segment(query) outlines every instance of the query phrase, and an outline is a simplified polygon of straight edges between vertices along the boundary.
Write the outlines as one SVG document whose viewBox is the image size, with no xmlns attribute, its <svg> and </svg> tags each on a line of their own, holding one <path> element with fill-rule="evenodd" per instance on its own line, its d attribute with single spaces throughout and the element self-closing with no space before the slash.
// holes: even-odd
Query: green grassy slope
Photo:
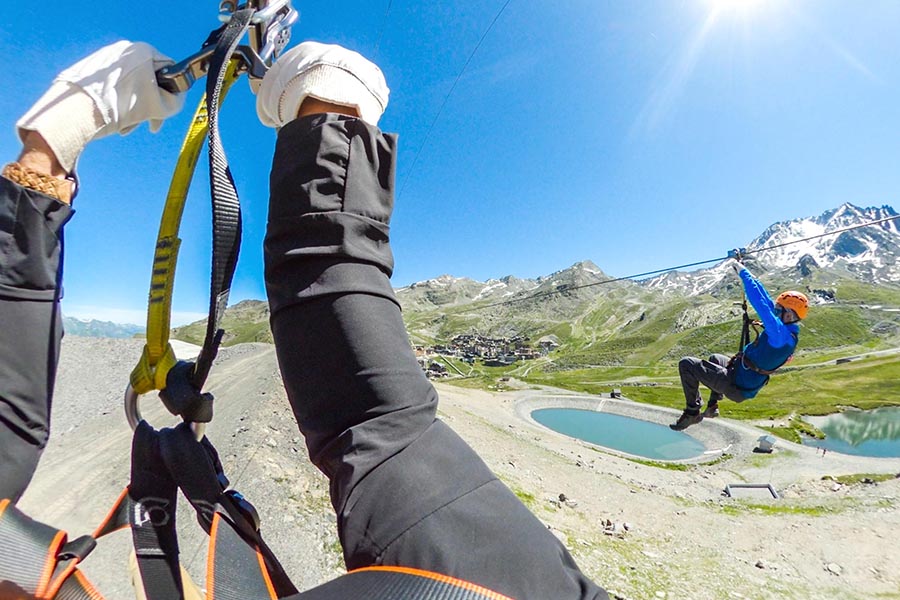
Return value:
<svg viewBox="0 0 900 600">
<path fill-rule="evenodd" d="M 737 297 L 663 295 L 634 285 L 607 288 L 603 286 L 507 305 L 489 307 L 486 302 L 425 311 L 405 310 L 404 315 L 412 343 L 427 345 L 448 341 L 457 334 L 474 332 L 495 336 L 527 335 L 534 341 L 545 335 L 556 335 L 562 345 L 546 359 L 493 368 L 458 364 L 468 377 L 459 384 L 492 389 L 503 388 L 502 377 L 514 377 L 533 383 L 592 393 L 607 392 L 616 386 L 634 400 L 678 408 L 684 405 L 677 374 L 677 361 L 682 355 L 703 356 L 716 352 L 730 355 L 736 351 L 740 334 L 740 314 L 733 304 Z M 841 278 L 809 283 L 834 290 L 837 303 L 812 307 L 809 317 L 802 323 L 800 347 L 793 360 L 753 401 L 727 405 L 730 417 L 753 419 L 832 412 L 846 406 L 867 408 L 900 403 L 900 355 L 870 357 L 835 365 L 836 359 L 858 356 L 871 351 L 900 347 L 900 312 L 885 310 L 900 306 L 900 287 L 870 285 Z M 228 309 L 224 317 L 225 345 L 247 342 L 272 342 L 267 303 L 246 300 Z M 203 321 L 173 330 L 173 338 L 199 344 L 203 341 L 207 324 Z"/>
<path fill-rule="evenodd" d="M 555 333 L 563 344 L 544 361 L 529 368 L 519 364 L 502 370 L 477 367 L 467 385 L 496 388 L 501 377 L 513 376 L 531 383 L 591 393 L 607 392 L 618 386 L 631 399 L 680 409 L 684 401 L 677 375 L 677 360 L 684 355 L 703 356 L 716 352 L 731 355 L 738 349 L 741 322 L 738 313 L 727 299 L 673 297 L 664 301 L 640 291 L 624 290 L 595 299 L 582 312 L 543 326 L 542 333 Z M 900 313 L 882 309 L 900 305 L 900 289 L 843 280 L 837 288 L 838 303 L 814 306 L 802 324 L 800 346 L 791 364 L 772 378 L 771 382 L 753 401 L 727 404 L 729 417 L 751 419 L 782 417 L 794 414 L 826 414 L 850 406 L 865 408 L 900 404 L 900 354 L 864 358 L 836 365 L 836 359 L 858 356 L 871 351 L 900 347 Z"/>
</svg>

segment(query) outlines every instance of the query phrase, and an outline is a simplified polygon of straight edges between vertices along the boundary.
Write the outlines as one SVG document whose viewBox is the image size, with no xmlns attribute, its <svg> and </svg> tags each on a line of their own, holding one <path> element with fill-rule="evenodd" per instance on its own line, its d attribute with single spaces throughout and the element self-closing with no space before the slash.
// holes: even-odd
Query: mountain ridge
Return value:
<svg viewBox="0 0 900 600">
<path fill-rule="evenodd" d="M 467 332 L 497 337 L 556 335 L 562 342 L 562 351 L 571 358 L 570 365 L 628 361 L 654 361 L 680 353 L 704 352 L 723 345 L 729 347 L 741 313 L 735 305 L 743 296 L 740 282 L 725 262 L 691 272 L 672 271 L 641 281 L 613 279 L 589 259 L 544 276 L 526 280 L 509 275 L 483 282 L 447 274 L 396 289 L 410 337 L 415 344 L 429 345 Z M 900 306 L 900 287 L 891 278 L 897 263 L 890 258 L 900 255 L 900 233 L 894 220 L 881 225 L 874 233 L 863 227 L 835 235 L 848 237 L 839 244 L 824 237 L 805 243 L 804 252 L 764 251 L 768 245 L 792 243 L 806 237 L 897 215 L 891 207 L 861 208 L 845 204 L 822 215 L 772 224 L 747 247 L 746 265 L 770 290 L 797 289 L 804 291 L 817 308 L 806 322 L 805 348 L 825 348 L 849 342 L 882 345 L 900 335 L 900 315 L 859 307 L 873 305 Z M 226 344 L 253 341 L 271 342 L 267 304 L 262 301 L 243 301 L 225 311 Z M 172 336 L 194 343 L 202 343 L 205 321 L 175 330 Z M 847 251 L 865 247 L 855 254 Z"/>
</svg>

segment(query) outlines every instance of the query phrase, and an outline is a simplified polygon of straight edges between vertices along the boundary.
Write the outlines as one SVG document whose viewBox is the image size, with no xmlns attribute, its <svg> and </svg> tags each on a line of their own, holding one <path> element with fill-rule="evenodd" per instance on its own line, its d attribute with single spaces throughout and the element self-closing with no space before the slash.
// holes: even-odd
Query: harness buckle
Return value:
<svg viewBox="0 0 900 600">
<path fill-rule="evenodd" d="M 253 528 L 254 531 L 259 532 L 261 521 L 258 512 L 253 504 L 248 501 L 241 493 L 236 490 L 232 489 L 224 492 L 224 495 L 231 499 L 240 513 Z"/>
<path fill-rule="evenodd" d="M 57 561 L 64 561 L 76 559 L 80 562 L 94 550 L 97 544 L 96 539 L 90 535 L 84 535 L 76 539 L 67 542 L 56 555 Z"/>
</svg>

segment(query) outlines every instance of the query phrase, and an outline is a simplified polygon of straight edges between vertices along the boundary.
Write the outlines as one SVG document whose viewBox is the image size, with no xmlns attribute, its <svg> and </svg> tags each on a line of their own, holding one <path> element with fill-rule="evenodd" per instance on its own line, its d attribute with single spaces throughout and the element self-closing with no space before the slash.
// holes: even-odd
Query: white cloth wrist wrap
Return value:
<svg viewBox="0 0 900 600">
<path fill-rule="evenodd" d="M 16 122 L 20 139 L 24 139 L 25 130 L 36 131 L 43 137 L 56 156 L 63 168 L 68 172 L 73 172 L 78 157 L 86 145 L 105 124 L 103 118 L 90 96 L 76 86 L 66 82 L 56 81 L 44 95 Z"/>
</svg>

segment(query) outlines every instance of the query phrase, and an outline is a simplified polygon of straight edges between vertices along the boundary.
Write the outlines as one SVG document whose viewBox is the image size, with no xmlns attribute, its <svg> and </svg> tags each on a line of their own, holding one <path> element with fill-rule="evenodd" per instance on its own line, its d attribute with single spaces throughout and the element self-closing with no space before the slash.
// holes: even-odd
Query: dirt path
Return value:
<svg viewBox="0 0 900 600">
<path fill-rule="evenodd" d="M 833 483 L 820 480 L 822 475 L 868 472 L 877 461 L 882 472 L 900 472 L 900 462 L 830 454 L 824 458 L 813 449 L 792 445 L 770 456 L 752 453 L 752 445 L 733 449 L 734 458 L 717 464 L 676 471 L 641 464 L 592 449 L 588 445 L 519 419 L 514 409 L 520 393 L 492 394 L 440 385 L 442 414 L 467 438 L 491 466 L 572 549 L 581 567 L 624 598 L 853 598 L 900 597 L 900 572 L 893 557 L 900 556 L 900 480 L 833 489 Z M 778 501 L 755 498 L 743 502 L 723 497 L 725 483 L 772 482 L 784 498 Z M 559 503 L 560 493 L 575 504 Z"/>
<path fill-rule="evenodd" d="M 255 503 L 261 514 L 265 537 L 299 586 L 310 587 L 339 573 L 341 566 L 325 480 L 305 459 L 305 450 L 281 386 L 272 346 L 260 344 L 223 349 L 210 376 L 208 389 L 216 396 L 215 418 L 207 433 L 216 446 L 233 486 Z M 77 535 L 93 531 L 129 480 L 131 431 L 122 412 L 122 393 L 130 371 L 140 355 L 141 342 L 67 337 L 64 344 L 54 411 L 54 431 L 35 478 L 19 506 L 33 517 Z M 134 598 L 126 568 L 131 542 L 128 532 L 120 532 L 103 539 L 82 569 L 109 600 Z M 197 525 L 193 514 L 182 500 L 178 516 L 182 562 L 196 581 L 204 581 L 207 537 Z M 142 416 L 158 427 L 178 422 L 149 394 L 141 402 Z"/>
<path fill-rule="evenodd" d="M 811 449 L 789 448 L 770 456 L 753 454 L 749 448 L 735 449 L 732 460 L 677 472 L 641 464 L 592 449 L 587 445 L 523 421 L 515 414 L 516 393 L 491 394 L 441 385 L 441 416 L 476 448 L 494 470 L 569 547 L 584 570 L 623 599 L 900 598 L 900 510 L 900 480 L 833 489 L 820 475 L 864 472 L 868 464 L 830 452 L 824 459 Z M 216 417 L 209 431 L 233 484 L 259 507 L 266 537 L 299 587 L 304 590 L 342 571 L 325 478 L 310 466 L 282 389 L 271 345 L 253 344 L 223 349 L 210 378 L 210 388 L 217 396 Z M 54 436 L 21 507 L 33 516 L 79 535 L 93 529 L 127 481 L 130 432 L 121 411 L 121 392 L 142 345 L 135 341 L 65 338 L 54 418 Z M 84 568 L 110 600 L 133 598 L 124 567 L 130 543 L 126 532 L 102 542 Z M 205 538 L 190 513 L 179 514 L 182 531 L 182 560 L 196 580 L 203 581 Z M 741 502 L 722 497 L 724 484 L 737 481 L 773 481 L 784 500 Z M 172 423 L 154 401 L 143 402 L 144 415 L 155 424 Z"/>
</svg>

